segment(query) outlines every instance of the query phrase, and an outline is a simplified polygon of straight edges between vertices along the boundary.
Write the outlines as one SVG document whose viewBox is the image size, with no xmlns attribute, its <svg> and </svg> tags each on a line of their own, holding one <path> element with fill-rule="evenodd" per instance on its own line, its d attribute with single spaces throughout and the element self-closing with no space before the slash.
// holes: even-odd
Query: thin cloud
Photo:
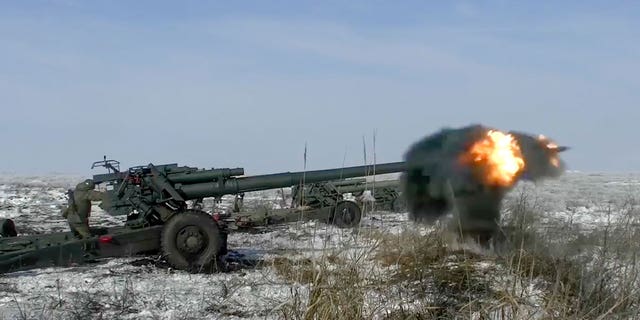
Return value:
<svg viewBox="0 0 640 320">
<path fill-rule="evenodd" d="M 4 160 L 11 169 L 32 170 L 41 164 L 28 159 L 51 158 L 52 170 L 80 168 L 105 153 L 131 164 L 164 161 L 203 166 L 245 166 L 254 174 L 299 168 L 304 143 L 309 142 L 311 161 L 316 168 L 342 165 L 344 148 L 348 150 L 350 164 L 361 164 L 361 137 L 377 129 L 379 161 L 398 161 L 406 147 L 423 135 L 447 125 L 458 126 L 478 122 L 507 129 L 517 129 L 544 134 L 575 147 L 567 156 L 568 163 L 578 169 L 603 168 L 632 168 L 637 151 L 622 147 L 629 144 L 628 130 L 640 115 L 635 107 L 638 63 L 630 59 L 639 45 L 632 41 L 634 32 L 624 29 L 627 23 L 580 22 L 538 18 L 537 24 L 467 23 L 458 25 L 428 22 L 386 25 L 349 22 L 324 18 L 311 19 L 264 16 L 242 16 L 165 22 L 134 21 L 125 23 L 83 16 L 53 23 L 18 17 L 0 21 L 0 34 L 7 45 L 0 55 L 0 95 L 8 109 L 0 123 L 4 140 L 11 141 Z M 69 140 L 85 146 L 79 155 L 69 156 Z M 149 123 L 166 124 L 161 131 L 140 129 Z M 141 150 L 139 141 L 158 141 L 160 135 L 163 142 Z M 605 121 L 610 121 L 606 132 L 593 131 Z M 615 150 L 621 154 L 614 160 L 606 154 Z M 598 47 L 599 40 L 609 46 Z"/>
</svg>

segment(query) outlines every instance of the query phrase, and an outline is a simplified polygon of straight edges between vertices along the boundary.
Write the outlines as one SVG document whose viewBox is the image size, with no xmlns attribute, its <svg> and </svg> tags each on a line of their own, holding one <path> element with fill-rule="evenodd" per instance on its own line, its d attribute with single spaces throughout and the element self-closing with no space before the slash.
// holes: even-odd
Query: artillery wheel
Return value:
<svg viewBox="0 0 640 320">
<path fill-rule="evenodd" d="M 340 201 L 334 208 L 332 219 L 333 224 L 341 228 L 350 228 L 358 226 L 360 222 L 361 218 L 361 210 L 359 206 L 355 203 L 351 201 Z"/>
<path fill-rule="evenodd" d="M 405 200 L 399 197 L 397 197 L 391 201 L 390 207 L 391 211 L 397 213 L 402 212 L 406 212 L 407 210 L 407 208 Z"/>
<path fill-rule="evenodd" d="M 166 222 L 161 233 L 161 251 L 168 263 L 174 268 L 194 272 L 202 272 L 217 271 L 219 267 L 218 263 L 220 254 L 223 247 L 223 239 L 217 224 L 213 218 L 205 212 L 194 210 L 189 210 L 184 212 L 176 214 Z"/>
<path fill-rule="evenodd" d="M 17 232 L 13 220 L 9 219 L 0 219 L 0 235 L 3 237 L 15 237 L 17 236 Z"/>
</svg>

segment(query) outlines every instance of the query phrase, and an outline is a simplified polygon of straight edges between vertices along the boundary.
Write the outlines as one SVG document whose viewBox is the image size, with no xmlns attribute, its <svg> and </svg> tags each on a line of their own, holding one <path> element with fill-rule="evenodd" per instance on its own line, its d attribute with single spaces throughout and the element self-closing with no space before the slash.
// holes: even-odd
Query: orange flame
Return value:
<svg viewBox="0 0 640 320">
<path fill-rule="evenodd" d="M 522 172 L 525 167 L 525 162 L 519 145 L 513 136 L 496 130 L 489 130 L 484 138 L 474 143 L 466 153 L 462 155 L 462 159 L 463 163 L 473 165 L 480 169 L 481 177 L 487 185 L 498 186 L 511 186 Z"/>
<path fill-rule="evenodd" d="M 552 142 L 547 138 L 543 135 L 541 133 L 538 137 L 538 139 L 541 143 L 545 144 L 545 146 L 550 152 L 549 160 L 552 165 L 559 168 L 560 162 L 558 155 L 558 150 L 556 150 L 560 147 L 556 144 Z"/>
</svg>

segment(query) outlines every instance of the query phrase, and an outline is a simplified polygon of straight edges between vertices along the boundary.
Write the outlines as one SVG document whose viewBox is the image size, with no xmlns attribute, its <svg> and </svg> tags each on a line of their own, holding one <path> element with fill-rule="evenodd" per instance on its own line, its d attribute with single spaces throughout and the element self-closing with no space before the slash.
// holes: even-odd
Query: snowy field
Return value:
<svg viewBox="0 0 640 320">
<path fill-rule="evenodd" d="M 327 301 L 334 297 L 349 299 L 348 304 L 357 306 L 356 310 L 341 310 L 343 318 L 352 312 L 360 318 L 389 319 L 400 310 L 416 310 L 425 305 L 424 301 L 442 295 L 443 291 L 416 294 L 416 288 L 427 291 L 425 283 L 432 285 L 434 276 L 444 279 L 432 269 L 418 282 L 415 278 L 398 280 L 399 263 L 391 263 L 380 256 L 401 248 L 413 248 L 422 242 L 403 238 L 412 235 L 432 237 L 434 227 L 416 226 L 407 221 L 407 214 L 377 212 L 364 217 L 359 230 L 340 229 L 318 222 L 302 222 L 275 226 L 258 233 L 234 233 L 229 236 L 229 272 L 215 274 L 190 274 L 168 268 L 154 257 L 133 257 L 125 259 L 107 259 L 96 264 L 67 268 L 47 268 L 0 275 L 0 319 L 267 319 L 302 318 L 305 310 L 322 308 L 322 304 L 311 306 L 310 301 Z M 505 215 L 511 215 L 508 209 L 526 200 L 528 208 L 535 208 L 532 218 L 538 230 L 561 233 L 568 227 L 574 234 L 585 233 L 618 223 L 630 223 L 635 228 L 638 204 L 635 200 L 640 199 L 640 174 L 592 174 L 569 172 L 559 179 L 546 181 L 540 184 L 522 183 L 510 193 L 505 203 Z M 0 217 L 14 219 L 19 233 L 28 234 L 67 230 L 66 222 L 59 214 L 59 206 L 65 202 L 64 191 L 83 178 L 62 176 L 24 177 L 0 175 Z M 447 250 L 473 252 L 473 274 L 488 285 L 477 294 L 490 290 L 493 298 L 506 292 L 518 296 L 517 309 L 534 318 L 543 316 L 546 298 L 540 284 L 544 279 L 530 276 L 526 279 L 517 278 L 512 268 L 495 262 L 495 254 L 475 246 L 451 240 Z M 108 216 L 95 205 L 90 221 L 92 225 L 111 226 L 122 224 L 122 218 Z M 279 203 L 278 194 L 274 191 L 248 194 L 245 198 L 247 204 Z M 463 266 L 456 258 L 460 256 L 452 253 L 442 265 Z M 355 278 L 359 279 L 355 288 L 346 291 L 339 288 Z M 217 209 L 223 209 L 230 205 L 232 198 L 227 197 Z M 492 318 L 512 318 L 509 314 L 500 316 L 494 312 Z M 469 318 L 479 317 L 479 311 L 468 313 Z M 455 274 L 457 269 L 447 269 L 446 274 Z M 398 242 L 392 246 L 387 245 L 391 238 Z M 322 291 L 323 286 L 331 287 L 331 291 Z"/>
</svg>

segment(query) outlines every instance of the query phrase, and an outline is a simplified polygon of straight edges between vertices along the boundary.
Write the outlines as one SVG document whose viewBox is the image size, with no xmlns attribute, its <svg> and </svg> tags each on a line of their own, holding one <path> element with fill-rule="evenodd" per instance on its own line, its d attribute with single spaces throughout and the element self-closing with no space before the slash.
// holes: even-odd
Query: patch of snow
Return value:
<svg viewBox="0 0 640 320">
<path fill-rule="evenodd" d="M 259 267 L 241 267 L 230 272 L 215 274 L 192 274 L 139 263 L 145 258 L 107 259 L 96 264 L 67 268 L 45 268 L 3 275 L 0 279 L 0 316 L 12 318 L 25 313 L 29 317 L 39 317 L 44 309 L 50 318 L 69 318 L 73 316 L 102 312 L 104 318 L 148 319 L 176 319 L 186 314 L 205 319 L 276 319 L 281 306 L 291 303 L 294 295 L 306 302 L 311 287 L 282 278 L 268 263 L 276 258 L 317 258 L 333 252 L 346 261 L 356 262 L 362 275 L 381 278 L 393 271 L 395 267 L 382 267 L 370 258 L 375 244 L 366 235 L 377 230 L 396 235 L 410 229 L 426 234 L 434 229 L 430 226 L 414 225 L 408 218 L 408 213 L 394 213 L 380 211 L 364 215 L 359 229 L 342 229 L 316 221 L 300 222 L 271 226 L 257 233 L 232 233 L 229 237 L 229 248 L 241 259 L 264 263 Z M 611 222 L 620 223 L 638 212 L 638 204 L 629 200 L 640 195 L 640 174 L 590 174 L 571 172 L 555 180 L 548 180 L 541 183 L 521 183 L 507 196 L 507 201 L 515 201 L 523 189 L 543 210 L 538 220 L 547 226 L 561 222 L 569 227 L 591 229 Z M 34 177 L 0 176 L 0 218 L 13 218 L 19 231 L 26 234 L 68 230 L 67 221 L 60 216 L 59 207 L 66 202 L 65 191 L 84 178 L 61 176 Z M 477 263 L 477 268 L 494 277 L 494 289 L 516 288 L 508 292 L 523 300 L 518 311 L 537 316 L 536 310 L 543 302 L 537 279 L 524 281 L 497 267 L 491 260 L 491 253 L 460 243 L 468 250 L 488 258 Z M 365 292 L 365 306 L 372 315 L 375 308 L 385 307 L 376 314 L 382 315 L 397 308 L 420 308 L 424 303 L 409 296 L 403 283 Z M 246 194 L 245 201 L 246 206 L 268 205 L 277 208 L 283 206 L 279 189 Z M 126 217 L 112 217 L 95 205 L 89 223 L 98 226 L 120 226 Z M 233 202 L 233 196 L 225 196 L 219 204 L 207 199 L 204 203 L 206 211 L 227 211 Z M 610 210 L 610 202 L 618 208 L 626 204 L 627 211 Z M 288 187 L 284 193 L 290 195 Z"/>
</svg>

